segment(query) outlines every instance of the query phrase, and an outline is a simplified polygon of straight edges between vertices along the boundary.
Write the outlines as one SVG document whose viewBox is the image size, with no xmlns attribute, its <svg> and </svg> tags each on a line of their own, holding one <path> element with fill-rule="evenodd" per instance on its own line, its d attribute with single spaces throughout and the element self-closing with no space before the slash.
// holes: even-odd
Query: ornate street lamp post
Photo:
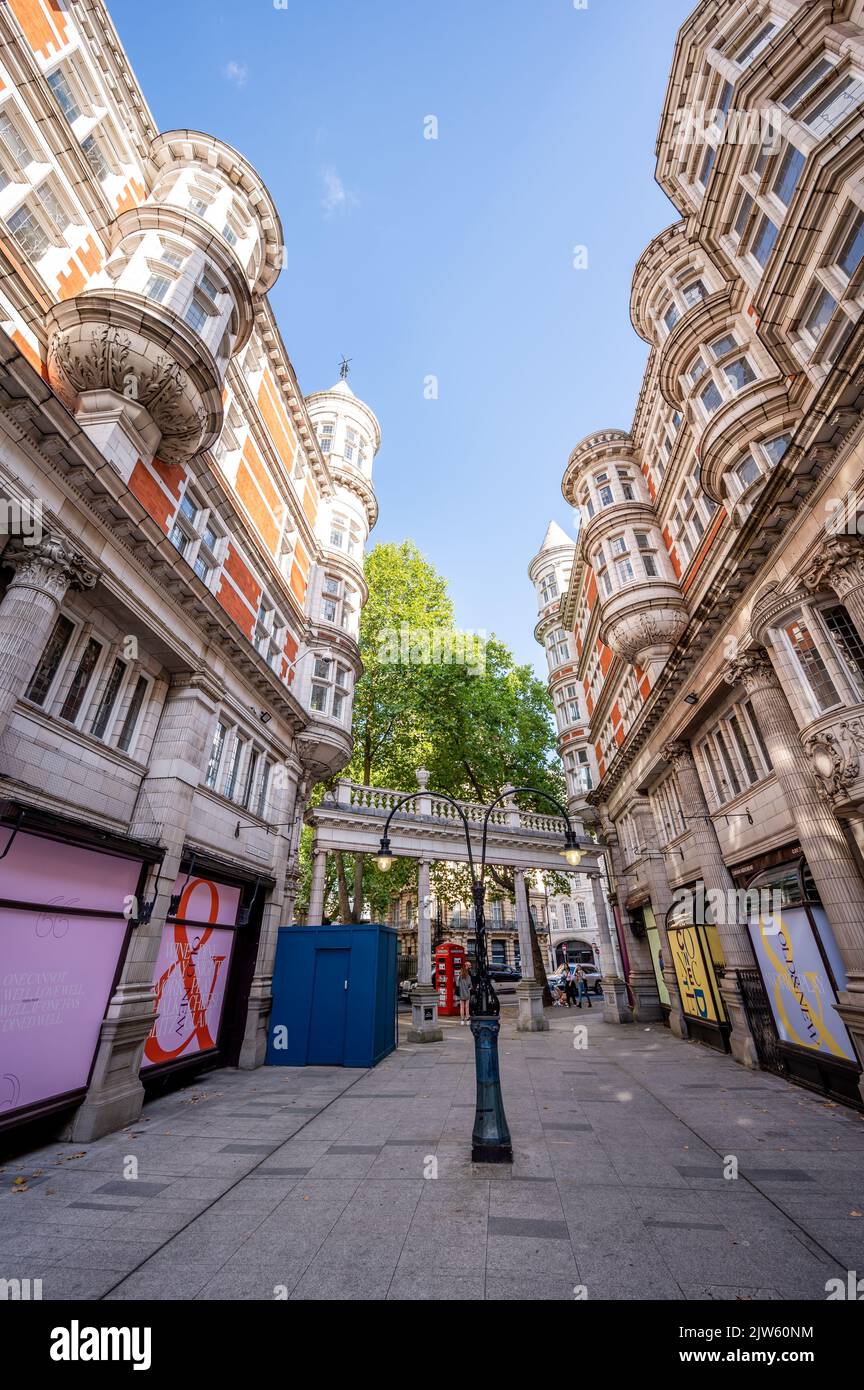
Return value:
<svg viewBox="0 0 864 1390">
<path fill-rule="evenodd" d="M 565 842 L 561 854 L 573 868 L 579 864 L 582 853 L 568 813 L 556 798 L 535 787 L 509 788 L 486 808 L 483 822 L 480 866 L 475 865 L 469 823 L 460 802 L 445 794 L 431 794 L 455 807 L 464 827 L 471 878 L 475 921 L 476 949 L 469 1009 L 470 1025 L 475 1044 L 476 1106 L 472 1143 L 472 1162 L 512 1163 L 512 1144 L 501 1095 L 498 1046 L 500 1003 L 489 972 L 485 919 L 485 879 L 489 817 L 496 806 L 516 795 L 530 794 L 551 802 L 566 821 Z M 392 818 L 403 804 L 416 800 L 417 793 L 411 793 L 397 801 L 391 809 L 384 826 L 376 861 L 380 869 L 388 871 L 394 862 L 388 832 Z"/>
</svg>

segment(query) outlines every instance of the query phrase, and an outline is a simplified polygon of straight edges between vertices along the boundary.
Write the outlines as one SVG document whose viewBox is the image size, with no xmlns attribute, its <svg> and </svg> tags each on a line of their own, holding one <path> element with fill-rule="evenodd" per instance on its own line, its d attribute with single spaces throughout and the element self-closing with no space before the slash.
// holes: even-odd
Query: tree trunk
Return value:
<svg viewBox="0 0 864 1390">
<path fill-rule="evenodd" d="M 535 980 L 543 985 L 543 1007 L 551 1007 L 554 1002 L 549 985 L 535 924 L 533 911 L 529 902 L 528 907 L 529 926 L 532 950 L 532 956 Z"/>
<path fill-rule="evenodd" d="M 346 924 L 351 921 L 351 915 L 348 895 L 348 891 L 343 852 L 339 851 L 335 853 L 339 899 L 339 909 L 341 921 Z"/>
<path fill-rule="evenodd" d="M 354 856 L 354 881 L 353 904 L 352 921 L 357 924 L 362 920 L 363 904 L 363 879 L 364 855 L 359 853 Z"/>
</svg>

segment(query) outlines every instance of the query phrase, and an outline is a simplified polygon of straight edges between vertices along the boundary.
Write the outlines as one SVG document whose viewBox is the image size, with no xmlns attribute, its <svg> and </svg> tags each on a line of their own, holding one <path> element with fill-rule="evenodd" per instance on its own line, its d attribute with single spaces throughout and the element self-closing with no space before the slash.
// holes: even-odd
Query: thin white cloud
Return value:
<svg viewBox="0 0 864 1390">
<path fill-rule="evenodd" d="M 235 60 L 230 60 L 222 69 L 223 76 L 233 85 L 240 89 L 245 87 L 248 74 L 248 70 L 246 65 Z"/>
<path fill-rule="evenodd" d="M 322 170 L 322 176 L 324 187 L 324 194 L 322 198 L 322 205 L 327 215 L 342 211 L 356 204 L 357 199 L 345 186 L 343 180 L 335 170 L 331 168 Z"/>
</svg>

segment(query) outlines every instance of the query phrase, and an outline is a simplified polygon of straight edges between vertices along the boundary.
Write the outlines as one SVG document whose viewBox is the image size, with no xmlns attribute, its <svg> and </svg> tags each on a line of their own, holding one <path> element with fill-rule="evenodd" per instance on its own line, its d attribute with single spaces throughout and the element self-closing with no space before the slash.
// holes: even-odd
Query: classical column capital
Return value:
<svg viewBox="0 0 864 1390">
<path fill-rule="evenodd" d="M 746 651 L 730 661 L 726 666 L 723 673 L 725 681 L 731 686 L 742 685 L 749 696 L 761 689 L 779 687 L 779 679 L 766 649 L 760 646 Z"/>
<path fill-rule="evenodd" d="M 99 573 L 86 558 L 61 539 L 45 535 L 35 544 L 28 544 L 18 539 L 13 540 L 3 552 L 2 563 L 13 567 L 16 571 L 9 587 L 28 587 L 46 592 L 59 601 L 70 587 L 81 591 L 93 588 Z"/>
<path fill-rule="evenodd" d="M 815 556 L 802 575 L 806 588 L 814 590 L 830 587 L 841 599 L 855 589 L 864 587 L 864 545 L 859 537 L 848 535 L 831 535 L 823 542 Z"/>
<path fill-rule="evenodd" d="M 663 760 L 671 764 L 675 771 L 693 769 L 695 770 L 695 763 L 691 746 L 685 739 L 671 741 L 662 748 L 661 753 Z"/>
</svg>

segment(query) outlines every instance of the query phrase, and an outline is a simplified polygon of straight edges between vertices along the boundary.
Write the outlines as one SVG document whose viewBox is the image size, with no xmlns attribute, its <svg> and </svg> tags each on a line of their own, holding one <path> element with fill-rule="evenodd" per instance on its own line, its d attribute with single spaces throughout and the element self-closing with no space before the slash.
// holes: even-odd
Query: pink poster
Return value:
<svg viewBox="0 0 864 1390">
<path fill-rule="evenodd" d="M 204 879 L 180 877 L 175 884 L 173 893 L 181 895 L 177 922 L 170 921 L 164 926 L 154 977 L 157 1018 L 145 1044 L 143 1067 L 183 1059 L 216 1048 L 235 933 L 226 927 L 236 922 L 240 898 L 240 889 Z"/>
<path fill-rule="evenodd" d="M 123 912 L 136 890 L 141 863 L 18 832 L 0 867 L 0 898 L 33 904 L 29 907 L 0 910 L 0 1115 L 86 1086 L 127 928 Z M 80 909 L 117 911 L 116 918 L 92 918 Z M 0 853 L 9 843 L 11 831 L 0 830 Z"/>
</svg>

